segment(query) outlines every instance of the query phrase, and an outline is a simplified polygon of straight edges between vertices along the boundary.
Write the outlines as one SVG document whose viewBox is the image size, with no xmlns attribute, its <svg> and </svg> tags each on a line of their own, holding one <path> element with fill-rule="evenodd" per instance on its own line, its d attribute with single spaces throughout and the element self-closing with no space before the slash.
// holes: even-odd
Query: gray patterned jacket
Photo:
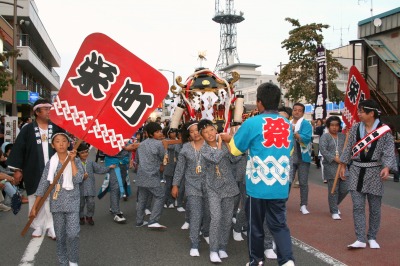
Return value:
<svg viewBox="0 0 400 266">
<path fill-rule="evenodd" d="M 190 142 L 183 144 L 178 156 L 177 164 L 175 170 L 173 181 L 173 185 L 180 186 L 182 179 L 185 178 L 185 194 L 188 196 L 202 196 L 206 194 L 205 187 L 205 160 L 201 156 L 199 152 L 196 154 L 195 150 Z M 198 174 L 196 172 L 197 162 L 196 155 L 200 161 L 200 165 L 202 169 L 202 172 Z"/>
<path fill-rule="evenodd" d="M 79 172 L 73 178 L 73 183 L 74 187 L 73 190 L 68 190 L 62 189 L 58 194 L 57 200 L 53 200 L 53 195 L 55 191 L 55 186 L 49 195 L 50 199 L 50 210 L 52 213 L 57 212 L 79 212 L 80 206 L 80 188 L 79 184 L 82 183 L 84 171 L 80 159 L 75 158 L 75 163 Z M 46 165 L 36 192 L 36 196 L 43 196 L 49 187 L 50 183 L 47 179 L 50 163 L 50 159 Z M 62 165 L 61 163 L 58 163 L 56 173 L 61 169 Z M 62 175 L 59 181 L 61 185 L 63 181 Z"/>
<path fill-rule="evenodd" d="M 379 196 L 382 196 L 384 192 L 384 187 L 383 182 L 379 174 L 383 167 L 389 167 L 389 169 L 394 171 L 397 169 L 396 158 L 394 152 L 395 149 L 393 136 L 388 132 L 376 141 L 377 142 L 376 147 L 371 159 L 382 163 L 382 167 L 376 167 L 366 168 L 361 191 L 363 193 L 367 193 Z M 357 123 L 351 127 L 348 143 L 343 153 L 340 158 L 341 162 L 348 164 L 353 160 L 360 160 L 360 153 L 353 158 L 351 158 L 351 151 L 354 144 L 356 144 L 356 135 L 360 123 Z M 359 179 L 361 168 L 351 164 L 349 171 L 348 185 L 349 191 L 356 191 Z"/>
<path fill-rule="evenodd" d="M 84 165 L 80 160 L 80 163 L 84 169 L 84 173 L 86 172 L 88 175 L 87 179 L 83 180 L 84 181 L 80 184 L 81 196 L 96 196 L 97 194 L 95 183 L 95 173 L 98 174 L 104 174 L 108 172 L 109 172 L 110 168 L 104 166 L 90 160 L 86 160 L 86 165 Z"/>
<path fill-rule="evenodd" d="M 225 144 L 223 142 L 221 150 L 213 148 L 207 144 L 203 145 L 200 151 L 203 159 L 206 161 L 206 178 L 207 190 L 210 189 L 217 193 L 220 198 L 232 197 L 239 194 L 238 186 L 234 176 L 232 172 L 232 162 L 236 162 L 240 160 L 240 156 L 233 156 L 229 151 Z M 218 166 L 221 175 L 217 176 L 216 170 L 216 166 Z"/>
<path fill-rule="evenodd" d="M 136 179 L 136 185 L 140 187 L 156 187 L 161 186 L 161 180 L 160 165 L 162 164 L 165 152 L 164 148 L 161 141 L 152 138 L 148 138 L 142 142 L 137 150 L 135 159 L 138 163 L 138 169 Z"/>
<path fill-rule="evenodd" d="M 329 133 L 325 133 L 320 137 L 319 144 L 319 150 L 323 157 L 323 162 L 322 160 L 323 165 L 324 177 L 326 179 L 334 179 L 337 171 L 338 165 L 334 160 L 336 153 L 336 142 Z M 339 155 L 339 157 L 342 153 L 344 144 L 346 136 L 342 133 L 338 133 L 337 143 Z"/>
</svg>

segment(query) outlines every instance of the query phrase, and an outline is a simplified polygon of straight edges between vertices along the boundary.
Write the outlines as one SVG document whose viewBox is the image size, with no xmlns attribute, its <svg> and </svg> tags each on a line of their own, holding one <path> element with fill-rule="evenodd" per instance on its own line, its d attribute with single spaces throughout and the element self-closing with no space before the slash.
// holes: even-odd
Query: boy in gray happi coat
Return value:
<svg viewBox="0 0 400 266">
<path fill-rule="evenodd" d="M 137 205 L 136 226 L 140 227 L 148 223 L 144 221 L 146 202 L 149 195 L 153 195 L 154 201 L 151 215 L 149 219 L 148 228 L 167 228 L 164 226 L 159 224 L 159 220 L 162 213 L 165 196 L 165 189 L 161 182 L 160 173 L 160 169 L 162 172 L 162 165 L 165 152 L 161 139 L 163 138 L 162 129 L 159 123 L 151 122 L 146 125 L 145 129 L 150 137 L 142 142 L 137 150 L 136 157 L 138 164 L 138 168 L 136 180 L 136 184 L 138 187 L 138 200 Z"/>
<path fill-rule="evenodd" d="M 69 137 L 64 133 L 56 133 L 53 137 L 51 143 L 57 152 L 47 163 L 42 175 L 36 194 L 36 199 L 31 211 L 30 217 L 35 217 L 38 211 L 37 208 L 38 203 L 45 193 L 62 166 L 62 162 L 69 156 L 71 160 L 64 170 L 57 184 L 50 193 L 50 211 L 52 212 L 57 244 L 57 252 L 58 260 L 60 265 L 78 265 L 79 259 L 79 234 L 80 230 L 79 219 L 80 195 L 80 190 L 79 185 L 83 179 L 83 168 L 79 159 L 76 159 L 76 151 L 66 152 L 69 145 Z"/>
<path fill-rule="evenodd" d="M 211 121 L 205 119 L 200 121 L 198 127 L 201 134 L 207 144 L 202 147 L 201 152 L 202 158 L 206 160 L 206 181 L 207 193 L 209 201 L 211 218 L 210 227 L 210 262 L 221 262 L 221 259 L 229 257 L 226 250 L 230 232 L 234 205 L 234 197 L 239 194 L 239 190 L 231 169 L 231 163 L 240 160 L 240 157 L 232 156 L 225 143 L 223 145 L 221 139 L 217 143 L 216 138 L 217 132 Z"/>
</svg>

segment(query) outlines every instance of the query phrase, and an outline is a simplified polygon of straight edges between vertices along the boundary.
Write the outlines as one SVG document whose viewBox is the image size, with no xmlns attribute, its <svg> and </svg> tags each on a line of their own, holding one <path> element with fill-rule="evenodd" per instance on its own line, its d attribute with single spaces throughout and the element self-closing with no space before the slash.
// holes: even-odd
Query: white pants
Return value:
<svg viewBox="0 0 400 266">
<path fill-rule="evenodd" d="M 37 214 L 31 225 L 31 228 L 35 229 L 35 230 L 40 228 L 40 229 L 46 231 L 44 230 L 51 229 L 53 233 L 54 231 L 53 217 L 50 211 L 50 209 L 49 198 L 48 197 L 40 210 Z M 30 195 L 29 197 L 28 195 L 29 205 L 29 210 L 28 214 L 29 214 L 33 206 L 36 199 L 36 195 Z"/>
</svg>

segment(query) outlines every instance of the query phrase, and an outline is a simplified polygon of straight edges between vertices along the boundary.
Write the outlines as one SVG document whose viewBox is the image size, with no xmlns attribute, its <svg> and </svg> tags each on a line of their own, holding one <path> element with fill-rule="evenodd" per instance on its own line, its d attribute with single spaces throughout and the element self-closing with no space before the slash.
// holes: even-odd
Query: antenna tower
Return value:
<svg viewBox="0 0 400 266">
<path fill-rule="evenodd" d="M 234 6 L 234 0 L 225 0 L 225 9 L 220 8 L 220 0 L 215 0 L 215 15 L 212 20 L 220 24 L 220 51 L 214 72 L 218 72 L 221 76 L 223 73 L 219 70 L 229 65 L 234 63 L 234 58 L 240 63 L 237 51 L 237 39 L 236 24 L 241 22 L 245 19 L 243 18 L 244 13 L 240 11 L 237 15 Z"/>
</svg>

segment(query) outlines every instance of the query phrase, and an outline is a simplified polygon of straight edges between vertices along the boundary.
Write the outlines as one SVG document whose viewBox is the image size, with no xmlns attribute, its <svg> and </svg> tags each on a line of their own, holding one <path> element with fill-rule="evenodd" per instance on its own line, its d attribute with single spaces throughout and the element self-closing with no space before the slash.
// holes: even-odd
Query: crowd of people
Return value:
<svg viewBox="0 0 400 266">
<path fill-rule="evenodd" d="M 121 224 L 126 223 L 126 218 L 120 208 L 120 201 L 128 199 L 132 193 L 130 171 L 134 172 L 134 184 L 137 189 L 136 202 L 136 227 L 146 227 L 159 230 L 167 230 L 162 221 L 163 208 L 176 208 L 185 211 L 185 221 L 181 229 L 189 229 L 189 254 L 193 257 L 200 256 L 200 242 L 202 237 L 209 245 L 210 262 L 219 263 L 229 256 L 228 241 L 232 232 L 233 240 L 243 241 L 246 234 L 250 265 L 264 265 L 265 258 L 278 260 L 279 265 L 295 265 L 287 218 L 286 205 L 292 185 L 298 180 L 300 195 L 299 210 L 304 215 L 311 215 L 308 199 L 308 179 L 311 162 L 314 160 L 328 186 L 328 211 L 334 220 L 341 220 L 339 206 L 349 192 L 352 197 L 356 241 L 347 248 L 365 248 L 368 242 L 370 248 L 381 248 L 376 240 L 380 224 L 380 212 L 384 181 L 392 171 L 395 175 L 394 181 L 398 182 L 398 167 L 397 136 L 379 120 L 379 107 L 372 99 L 360 102 L 358 114 L 361 122 L 354 125 L 348 131 L 348 137 L 342 133 L 342 120 L 336 115 L 310 123 L 305 117 L 305 105 L 296 102 L 292 108 L 279 107 L 281 94 L 279 88 L 271 83 L 263 83 L 257 89 L 257 110 L 239 126 L 232 126 L 229 132 L 218 132 L 212 121 L 205 119 L 183 123 L 180 128 L 170 128 L 169 121 L 148 119 L 140 130 L 134 134 L 121 151 L 115 156 L 104 155 L 104 163 L 89 159 L 90 145 L 82 141 L 76 150 L 72 149 L 73 137 L 48 119 L 52 103 L 42 99 L 37 101 L 33 107 L 35 119 L 22 127 L 17 139 L 10 149 L 0 152 L 0 188 L 11 201 L 11 208 L 1 202 L 0 210 L 18 212 L 21 206 L 22 198 L 18 184 L 22 184 L 29 201 L 29 215 L 32 219 L 32 237 L 40 237 L 45 234 L 56 241 L 59 265 L 77 265 L 79 261 L 79 237 L 80 227 L 86 224 L 94 226 L 95 201 L 109 193 L 111 213 L 115 222 Z M 370 207 L 368 235 L 366 235 L 366 221 L 365 202 L 367 198 Z M 95 174 L 104 174 L 104 181 L 99 191 L 95 184 Z M 43 197 L 50 186 L 51 192 L 47 199 Z M 279 170 L 270 168 L 279 165 Z"/>
</svg>

